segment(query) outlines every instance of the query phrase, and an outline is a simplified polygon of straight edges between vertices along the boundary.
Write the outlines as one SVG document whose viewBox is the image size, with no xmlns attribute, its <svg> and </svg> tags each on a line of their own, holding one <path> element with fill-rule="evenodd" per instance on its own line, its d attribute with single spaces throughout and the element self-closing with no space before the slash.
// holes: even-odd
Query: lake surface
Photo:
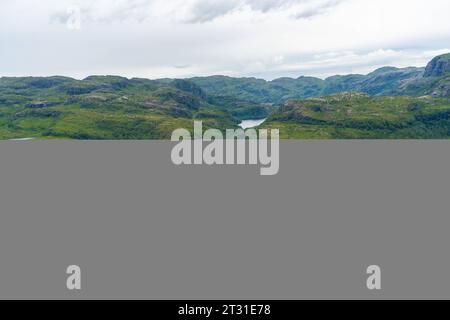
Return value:
<svg viewBox="0 0 450 320">
<path fill-rule="evenodd" d="M 258 120 L 243 120 L 240 125 L 241 128 L 245 130 L 246 129 L 253 128 L 259 126 L 264 123 L 267 119 L 262 119 Z"/>
<path fill-rule="evenodd" d="M 28 141 L 35 140 L 35 138 L 21 138 L 17 139 L 10 139 L 10 141 Z"/>
</svg>

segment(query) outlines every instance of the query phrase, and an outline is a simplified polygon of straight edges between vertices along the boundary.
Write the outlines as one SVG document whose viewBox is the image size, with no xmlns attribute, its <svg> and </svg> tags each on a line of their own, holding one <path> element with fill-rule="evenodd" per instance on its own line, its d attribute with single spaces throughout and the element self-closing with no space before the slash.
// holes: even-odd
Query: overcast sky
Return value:
<svg viewBox="0 0 450 320">
<path fill-rule="evenodd" d="M 0 76 L 38 76 L 61 75 L 82 78 L 93 74 L 151 78 L 203 76 L 218 74 L 234 76 L 251 76 L 268 79 L 285 76 L 296 77 L 303 75 L 325 77 L 336 74 L 367 73 L 381 66 L 423 66 L 436 55 L 450 51 L 450 0 L 444 0 L 62 0 L 0 0 Z"/>
</svg>

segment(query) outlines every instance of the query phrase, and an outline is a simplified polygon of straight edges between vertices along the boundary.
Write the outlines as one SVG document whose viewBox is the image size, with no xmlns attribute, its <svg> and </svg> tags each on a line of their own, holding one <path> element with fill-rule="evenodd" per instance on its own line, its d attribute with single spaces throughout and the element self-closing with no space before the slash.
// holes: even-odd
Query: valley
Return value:
<svg viewBox="0 0 450 320">
<path fill-rule="evenodd" d="M 93 76 L 80 80 L 60 76 L 50 77 L 0 78 L 0 140 L 23 139 L 131 140 L 168 140 L 176 128 L 191 128 L 195 121 L 203 121 L 204 129 L 215 128 L 222 130 L 253 126 L 260 126 L 264 128 L 279 128 L 282 139 L 450 139 L 450 53 L 435 58 L 424 68 L 406 68 L 384 67 L 366 75 L 339 75 L 324 79 L 310 77 L 282 78 L 269 81 L 253 78 L 235 78 L 219 76 L 185 79 L 168 79 L 152 80 L 136 78 L 131 79 L 115 76 Z"/>
</svg>

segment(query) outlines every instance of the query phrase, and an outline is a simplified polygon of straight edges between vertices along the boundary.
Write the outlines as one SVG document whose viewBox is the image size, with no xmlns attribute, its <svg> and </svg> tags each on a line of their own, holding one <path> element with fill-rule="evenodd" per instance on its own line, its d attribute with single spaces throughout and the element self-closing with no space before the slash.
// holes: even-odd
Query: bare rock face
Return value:
<svg viewBox="0 0 450 320">
<path fill-rule="evenodd" d="M 439 97 L 450 97 L 450 76 L 448 77 L 447 77 L 438 82 L 438 83 L 433 89 L 432 96 Z"/>
<path fill-rule="evenodd" d="M 450 73 L 450 53 L 448 54 L 442 55 L 435 58 L 427 65 L 425 72 L 424 77 L 440 77 L 444 76 L 449 73 Z"/>
</svg>

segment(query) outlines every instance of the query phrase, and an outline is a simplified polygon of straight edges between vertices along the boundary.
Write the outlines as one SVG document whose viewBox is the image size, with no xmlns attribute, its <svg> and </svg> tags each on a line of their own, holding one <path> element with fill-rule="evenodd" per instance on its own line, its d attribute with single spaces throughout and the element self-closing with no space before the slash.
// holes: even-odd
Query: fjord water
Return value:
<svg viewBox="0 0 450 320">
<path fill-rule="evenodd" d="M 240 123 L 240 127 L 245 130 L 246 129 L 253 128 L 259 126 L 264 123 L 267 119 L 266 117 L 265 119 L 253 120 L 244 120 Z"/>
</svg>

